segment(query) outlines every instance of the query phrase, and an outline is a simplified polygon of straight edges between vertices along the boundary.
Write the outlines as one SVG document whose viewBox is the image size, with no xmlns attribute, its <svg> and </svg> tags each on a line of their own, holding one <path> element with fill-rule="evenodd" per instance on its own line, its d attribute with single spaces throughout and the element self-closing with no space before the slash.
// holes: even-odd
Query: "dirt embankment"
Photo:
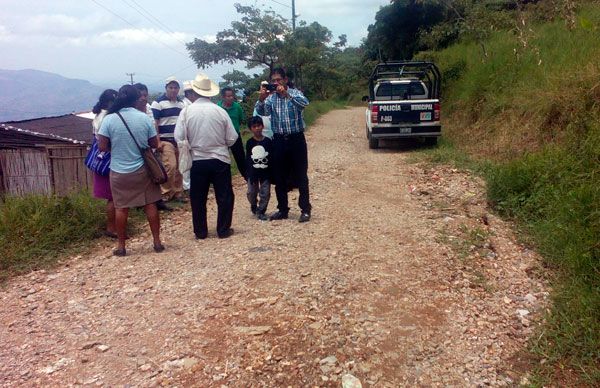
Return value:
<svg viewBox="0 0 600 388">
<path fill-rule="evenodd" d="M 538 275 L 538 257 L 517 243 L 509 226 L 487 210 L 482 182 L 467 173 L 447 167 L 406 163 L 411 153 L 400 149 L 368 151 L 361 108 L 333 111 L 319 120 L 308 133 L 313 220 L 303 225 L 296 221 L 300 211 L 294 206 L 287 221 L 263 222 L 251 218 L 242 181 L 236 180 L 235 235 L 229 239 L 193 240 L 190 212 L 180 210 L 162 225 L 167 252 L 154 254 L 147 234 L 130 241 L 128 258 L 110 257 L 112 246 L 102 241 L 93 257 L 74 258 L 54 271 L 41 271 L 12 280 L 0 293 L 0 386 L 132 385 L 137 386 L 170 385 L 208 387 L 338 387 L 356 377 L 364 387 L 435 386 L 514 386 L 522 379 L 520 354 L 538 321 L 548 293 Z M 211 199 L 210 224 L 215 224 L 214 199 Z M 276 208 L 274 194 L 270 209 Z"/>
</svg>

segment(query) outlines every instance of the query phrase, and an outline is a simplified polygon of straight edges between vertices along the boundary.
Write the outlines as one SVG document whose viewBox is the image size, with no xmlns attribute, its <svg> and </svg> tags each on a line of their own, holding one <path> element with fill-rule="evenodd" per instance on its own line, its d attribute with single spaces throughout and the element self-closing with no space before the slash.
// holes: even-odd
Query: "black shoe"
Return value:
<svg viewBox="0 0 600 388">
<path fill-rule="evenodd" d="M 173 211 L 173 208 L 169 207 L 162 199 L 156 202 L 156 203 L 158 210 L 163 211 L 165 211 L 169 212 Z"/>
<path fill-rule="evenodd" d="M 218 235 L 218 238 L 223 239 L 227 238 L 234 234 L 234 230 L 233 228 L 229 228 L 224 234 Z"/>
<path fill-rule="evenodd" d="M 113 254 L 114 256 L 123 257 L 127 255 L 126 250 L 125 248 L 120 248 L 122 249 L 117 249 L 113 250 Z"/>
<path fill-rule="evenodd" d="M 301 223 L 310 221 L 311 217 L 311 213 L 309 212 L 302 212 L 299 218 L 299 222 Z"/>
<path fill-rule="evenodd" d="M 288 213 L 284 213 L 280 211 L 278 211 L 274 213 L 269 217 L 269 220 L 277 220 L 288 219 Z"/>
<path fill-rule="evenodd" d="M 207 238 L 207 235 L 205 234 L 197 234 L 196 233 L 195 238 L 199 240 L 203 240 Z"/>
<path fill-rule="evenodd" d="M 262 221 L 266 221 L 270 218 L 264 213 L 257 213 L 256 215 L 257 219 Z"/>
</svg>

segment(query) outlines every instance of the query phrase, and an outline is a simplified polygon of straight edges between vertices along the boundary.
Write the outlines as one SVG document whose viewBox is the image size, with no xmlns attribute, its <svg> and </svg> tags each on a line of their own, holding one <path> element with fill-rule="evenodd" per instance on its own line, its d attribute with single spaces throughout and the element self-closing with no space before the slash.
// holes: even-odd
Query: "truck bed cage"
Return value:
<svg viewBox="0 0 600 388">
<path fill-rule="evenodd" d="M 389 79 L 406 79 L 415 78 L 425 82 L 429 90 L 429 99 L 439 99 L 441 83 L 441 74 L 437 66 L 433 62 L 419 61 L 390 61 L 388 62 L 380 63 L 376 65 L 369 79 L 369 96 L 371 100 L 375 100 L 374 91 L 375 84 L 378 80 Z"/>
</svg>

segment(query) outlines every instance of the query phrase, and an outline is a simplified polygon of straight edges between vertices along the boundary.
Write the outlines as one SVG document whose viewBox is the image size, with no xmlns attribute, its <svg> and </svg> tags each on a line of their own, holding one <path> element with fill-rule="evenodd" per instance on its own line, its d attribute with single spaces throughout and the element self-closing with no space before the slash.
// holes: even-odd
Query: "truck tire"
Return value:
<svg viewBox="0 0 600 388">
<path fill-rule="evenodd" d="M 369 137 L 369 148 L 372 149 L 377 149 L 379 147 L 379 143 L 378 139 L 375 139 L 371 137 Z"/>
</svg>

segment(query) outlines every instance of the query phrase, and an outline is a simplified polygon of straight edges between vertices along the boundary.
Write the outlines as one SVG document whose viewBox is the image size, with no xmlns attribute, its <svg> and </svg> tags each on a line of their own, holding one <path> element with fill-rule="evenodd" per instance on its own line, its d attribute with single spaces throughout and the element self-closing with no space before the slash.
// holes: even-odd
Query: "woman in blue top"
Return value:
<svg viewBox="0 0 600 388">
<path fill-rule="evenodd" d="M 145 114 L 136 109 L 136 103 L 139 97 L 139 92 L 133 85 L 124 85 L 119 90 L 117 98 L 104 119 L 98 134 L 99 147 L 101 151 L 111 151 L 110 180 L 111 189 L 116 213 L 116 226 L 118 238 L 118 247 L 112 252 L 117 256 L 126 256 L 125 246 L 128 212 L 129 208 L 143 206 L 153 235 L 154 251 L 159 252 L 164 250 L 160 237 L 160 221 L 156 203 L 161 197 L 160 186 L 152 182 L 145 168 L 143 158 L 132 136 L 133 135 L 141 148 L 151 147 L 156 148 L 158 144 L 157 132 L 150 118 Z M 123 122 L 127 122 L 131 135 Z"/>
</svg>

